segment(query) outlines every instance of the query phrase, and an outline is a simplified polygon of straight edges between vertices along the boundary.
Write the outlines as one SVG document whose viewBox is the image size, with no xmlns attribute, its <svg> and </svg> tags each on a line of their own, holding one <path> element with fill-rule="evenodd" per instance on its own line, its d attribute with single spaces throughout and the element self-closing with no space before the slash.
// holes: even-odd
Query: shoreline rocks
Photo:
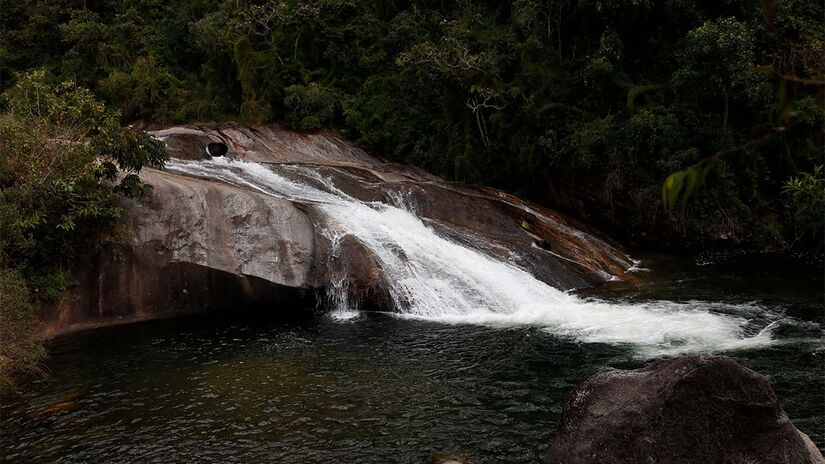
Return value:
<svg viewBox="0 0 825 464">
<path fill-rule="evenodd" d="M 805 434 L 796 429 L 787 417 L 767 379 L 763 376 L 724 356 L 687 356 L 657 361 L 638 370 L 606 370 L 591 377 L 572 392 L 564 411 L 560 429 L 548 452 L 548 464 L 642 463 L 763 464 L 820 464 L 825 462 L 816 447 Z"/>
</svg>

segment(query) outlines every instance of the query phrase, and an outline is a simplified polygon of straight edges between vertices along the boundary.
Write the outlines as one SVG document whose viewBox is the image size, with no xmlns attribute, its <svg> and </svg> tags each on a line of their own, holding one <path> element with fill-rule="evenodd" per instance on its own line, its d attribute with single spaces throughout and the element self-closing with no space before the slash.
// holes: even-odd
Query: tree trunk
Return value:
<svg viewBox="0 0 825 464">
<path fill-rule="evenodd" d="M 729 94 L 727 88 L 723 88 L 724 100 L 724 108 L 723 125 L 722 130 L 723 134 L 727 132 L 728 119 L 729 111 Z"/>
</svg>

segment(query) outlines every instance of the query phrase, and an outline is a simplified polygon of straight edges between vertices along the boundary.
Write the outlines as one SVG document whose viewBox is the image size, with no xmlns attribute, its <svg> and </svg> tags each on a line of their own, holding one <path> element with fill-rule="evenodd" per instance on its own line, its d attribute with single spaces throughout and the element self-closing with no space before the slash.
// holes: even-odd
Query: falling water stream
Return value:
<svg viewBox="0 0 825 464">
<path fill-rule="evenodd" d="M 343 192 L 311 166 L 287 165 L 266 165 L 223 158 L 215 158 L 204 161 L 171 161 L 167 168 L 173 172 L 215 179 L 276 197 L 312 205 L 326 217 L 326 234 L 334 244 L 344 235 L 353 235 L 374 254 L 382 268 L 394 303 L 393 313 L 400 317 L 450 323 L 539 326 L 550 332 L 584 342 L 632 344 L 644 355 L 729 349 L 771 344 L 771 332 L 781 317 L 754 305 L 733 305 L 692 301 L 684 302 L 658 301 L 630 304 L 612 303 L 595 299 L 587 299 L 553 288 L 511 262 L 502 261 L 438 234 L 399 199 L 393 204 L 361 201 Z M 337 298 L 336 317 L 353 318 L 355 305 L 344 295 Z M 337 289 L 345 293 L 347 286 L 338 284 Z"/>
</svg>

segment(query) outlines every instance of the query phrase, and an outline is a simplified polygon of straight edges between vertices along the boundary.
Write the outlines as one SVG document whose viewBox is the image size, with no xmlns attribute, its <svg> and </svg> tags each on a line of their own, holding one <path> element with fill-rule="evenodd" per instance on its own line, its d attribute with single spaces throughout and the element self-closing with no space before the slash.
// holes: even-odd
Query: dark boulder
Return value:
<svg viewBox="0 0 825 464">
<path fill-rule="evenodd" d="M 550 447 L 548 461 L 553 464 L 602 463 L 704 463 L 747 464 L 763 463 L 804 464 L 824 462 L 821 455 L 807 437 L 791 424 L 766 378 L 726 357 L 691 356 L 659 361 L 641 369 L 628 371 L 612 370 L 600 372 L 583 383 L 571 394 L 565 409 L 560 431 Z"/>
<path fill-rule="evenodd" d="M 352 235 L 346 235 L 330 246 L 330 256 L 327 273 L 332 285 L 327 285 L 327 292 L 343 292 L 344 294 L 332 295 L 333 301 L 337 298 L 346 298 L 350 303 L 350 307 L 355 308 L 381 310 L 386 309 L 392 302 L 379 261 L 362 242 Z"/>
</svg>

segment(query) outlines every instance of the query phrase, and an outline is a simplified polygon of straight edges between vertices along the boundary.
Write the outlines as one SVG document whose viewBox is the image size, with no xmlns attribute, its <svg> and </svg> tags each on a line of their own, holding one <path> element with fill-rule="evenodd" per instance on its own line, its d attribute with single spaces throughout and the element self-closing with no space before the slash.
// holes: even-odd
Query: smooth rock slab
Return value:
<svg viewBox="0 0 825 464">
<path fill-rule="evenodd" d="M 792 425 L 766 378 L 726 357 L 689 356 L 659 361 L 639 370 L 608 370 L 592 376 L 572 393 L 565 408 L 561 428 L 548 453 L 548 463 L 555 464 L 633 463 L 772 464 L 804 464 L 825 462 L 807 437 Z"/>
<path fill-rule="evenodd" d="M 42 316 L 47 336 L 77 329 L 218 309 L 240 310 L 253 304 L 271 311 L 285 311 L 306 306 L 306 299 L 323 294 L 344 297 L 366 309 L 386 309 L 390 299 L 380 263 L 355 235 L 346 235 L 333 244 L 325 234 L 328 218 L 313 204 L 267 195 L 253 188 L 231 185 L 209 177 L 184 175 L 149 168 L 141 170 L 140 178 L 153 189 L 145 199 L 121 199 L 123 231 L 91 246 L 73 267 L 76 284 L 66 299 Z M 455 241 L 479 249 L 502 260 L 515 260 L 535 277 L 561 290 L 590 287 L 618 277 L 624 277 L 632 263 L 620 248 L 601 235 L 554 212 L 526 202 L 498 190 L 446 182 L 416 167 L 384 162 L 330 132 L 297 133 L 274 124 L 251 127 L 227 124 L 206 126 L 143 127 L 165 143 L 172 157 L 197 161 L 218 155 L 269 165 L 273 169 L 287 165 L 329 178 L 339 189 L 360 200 L 390 203 L 403 196 L 429 226 Z"/>
</svg>

